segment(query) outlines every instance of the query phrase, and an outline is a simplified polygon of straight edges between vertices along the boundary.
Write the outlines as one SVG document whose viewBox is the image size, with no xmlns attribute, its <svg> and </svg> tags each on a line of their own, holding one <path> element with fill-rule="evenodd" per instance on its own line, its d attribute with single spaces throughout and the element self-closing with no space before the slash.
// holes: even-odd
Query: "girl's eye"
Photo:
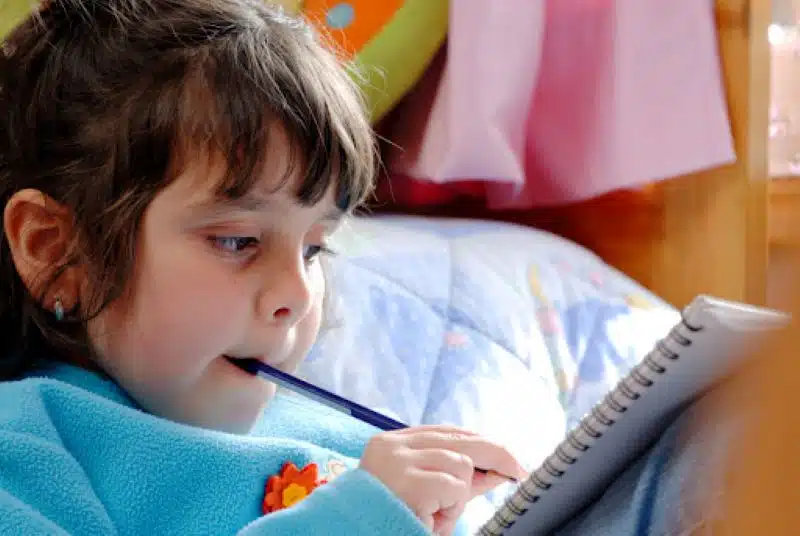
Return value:
<svg viewBox="0 0 800 536">
<path fill-rule="evenodd" d="M 333 254 L 335 253 L 324 245 L 308 245 L 304 247 L 303 256 L 306 262 L 312 262 L 318 255 L 322 253 L 327 254 Z"/>
<path fill-rule="evenodd" d="M 258 239 L 251 237 L 212 237 L 210 239 L 215 247 L 227 253 L 240 253 L 245 250 L 258 244 Z"/>
</svg>

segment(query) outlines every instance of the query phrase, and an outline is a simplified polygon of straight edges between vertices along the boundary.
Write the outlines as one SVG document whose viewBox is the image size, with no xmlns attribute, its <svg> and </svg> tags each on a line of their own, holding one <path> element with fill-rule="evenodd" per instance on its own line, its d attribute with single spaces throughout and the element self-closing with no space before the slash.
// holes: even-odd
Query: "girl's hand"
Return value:
<svg viewBox="0 0 800 536">
<path fill-rule="evenodd" d="M 506 449 L 474 433 L 455 427 L 443 426 L 422 426 L 381 433 L 373 437 L 367 445 L 360 462 L 360 467 L 375 476 L 407 504 L 425 525 L 439 535 L 448 535 L 452 533 L 459 518 L 469 500 L 505 482 L 503 478 L 490 474 L 475 473 L 475 467 L 490 469 L 506 475 L 523 478 L 527 473 Z"/>
</svg>

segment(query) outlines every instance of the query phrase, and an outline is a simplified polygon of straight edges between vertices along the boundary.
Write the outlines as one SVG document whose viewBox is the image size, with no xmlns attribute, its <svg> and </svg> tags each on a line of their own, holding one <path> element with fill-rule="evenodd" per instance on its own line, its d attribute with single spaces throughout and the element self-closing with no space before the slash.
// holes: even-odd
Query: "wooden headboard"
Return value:
<svg viewBox="0 0 800 536">
<path fill-rule="evenodd" d="M 767 30 L 771 16 L 769 2 L 741 0 L 716 0 L 716 17 L 730 119 L 738 158 L 735 164 L 660 182 L 639 191 L 618 192 L 575 205 L 520 212 L 490 212 L 470 204 L 414 210 L 418 214 L 495 219 L 520 223 L 546 229 L 581 243 L 676 306 L 683 306 L 700 292 L 762 305 L 766 300 L 767 240 L 767 140 L 769 93 L 769 53 Z"/>
</svg>

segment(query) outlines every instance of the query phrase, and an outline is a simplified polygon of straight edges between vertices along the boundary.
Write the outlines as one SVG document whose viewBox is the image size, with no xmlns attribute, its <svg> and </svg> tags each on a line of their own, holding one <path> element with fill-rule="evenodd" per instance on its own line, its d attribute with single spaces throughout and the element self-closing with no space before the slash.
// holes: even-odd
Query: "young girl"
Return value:
<svg viewBox="0 0 800 536">
<path fill-rule="evenodd" d="M 467 501 L 501 482 L 494 477 L 473 472 L 475 465 L 522 477 L 519 465 L 503 448 L 469 432 L 436 425 L 383 434 L 294 398 L 273 398 L 274 386 L 243 371 L 236 363 L 254 358 L 291 372 L 304 357 L 320 329 L 325 288 L 320 258 L 327 237 L 371 189 L 375 160 L 372 134 L 352 81 L 305 25 L 265 6 L 260 0 L 51 0 L 5 38 L 0 63 L 0 205 L 4 209 L 0 259 L 0 518 L 3 529 L 15 534 L 398 534 L 451 533 Z"/>
</svg>

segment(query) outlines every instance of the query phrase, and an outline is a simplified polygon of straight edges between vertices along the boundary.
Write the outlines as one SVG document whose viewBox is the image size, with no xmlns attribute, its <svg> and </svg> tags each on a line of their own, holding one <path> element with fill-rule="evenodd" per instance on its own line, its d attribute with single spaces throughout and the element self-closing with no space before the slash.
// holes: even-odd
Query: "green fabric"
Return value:
<svg viewBox="0 0 800 536">
<path fill-rule="evenodd" d="M 32 8 L 37 3 L 32 0 L 0 0 L 0 36 L 5 36 Z"/>
<path fill-rule="evenodd" d="M 356 58 L 365 79 L 362 84 L 369 106 L 373 122 L 380 120 L 418 81 L 441 46 L 447 34 L 448 24 L 448 0 L 406 0 L 403 5 L 382 31 L 366 44 Z"/>
</svg>

